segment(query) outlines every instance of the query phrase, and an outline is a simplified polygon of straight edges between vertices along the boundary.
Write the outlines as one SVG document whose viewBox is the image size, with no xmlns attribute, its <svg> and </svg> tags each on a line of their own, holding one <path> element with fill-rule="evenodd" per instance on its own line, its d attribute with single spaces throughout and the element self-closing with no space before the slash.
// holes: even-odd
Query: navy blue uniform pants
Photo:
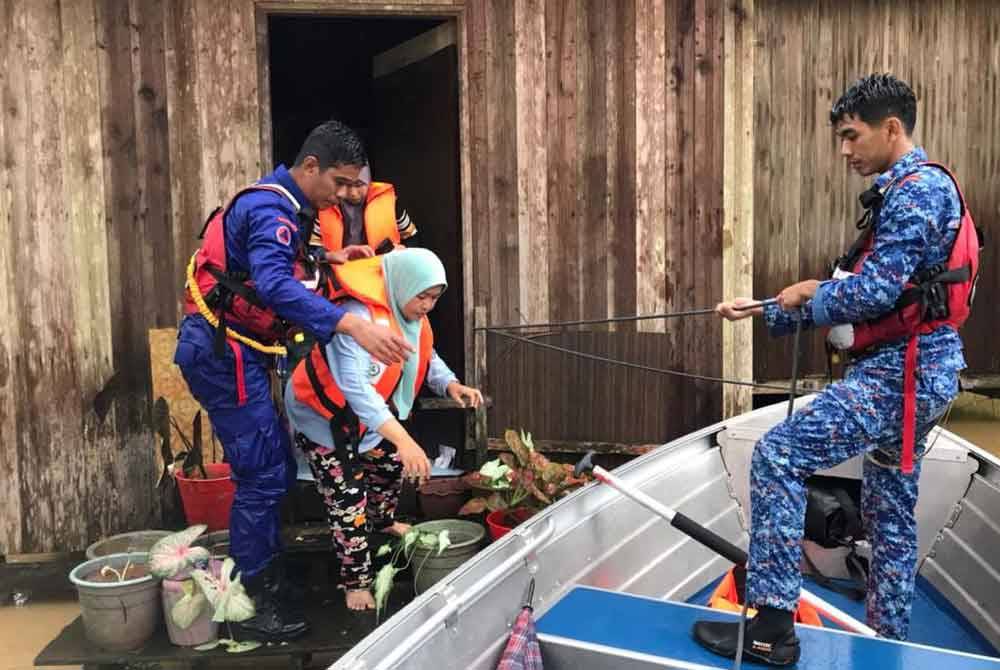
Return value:
<svg viewBox="0 0 1000 670">
<path fill-rule="evenodd" d="M 291 451 L 289 432 L 272 402 L 268 356 L 228 339 L 225 355 L 219 358 L 213 350 L 214 330 L 201 316 L 187 316 L 180 325 L 175 359 L 194 397 L 207 412 L 231 469 L 236 491 L 230 518 L 230 552 L 245 577 L 261 572 L 281 550 L 280 533 L 280 504 L 293 483 L 297 468 Z"/>
</svg>

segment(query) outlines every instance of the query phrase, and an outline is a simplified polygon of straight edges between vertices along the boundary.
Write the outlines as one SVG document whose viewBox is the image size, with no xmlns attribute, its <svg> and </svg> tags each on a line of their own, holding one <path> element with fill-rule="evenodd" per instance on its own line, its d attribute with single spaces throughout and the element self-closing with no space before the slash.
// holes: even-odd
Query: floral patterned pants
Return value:
<svg viewBox="0 0 1000 670">
<path fill-rule="evenodd" d="M 306 455 L 327 509 L 327 515 L 341 565 L 339 589 L 364 589 L 370 587 L 373 580 L 371 555 L 368 538 L 369 533 L 383 530 L 392 526 L 401 486 L 402 465 L 395 448 L 390 442 L 384 441 L 374 448 L 361 454 L 353 463 L 356 478 L 346 481 L 343 467 L 334 450 L 311 441 L 302 434 L 296 433 L 296 444 Z"/>
</svg>

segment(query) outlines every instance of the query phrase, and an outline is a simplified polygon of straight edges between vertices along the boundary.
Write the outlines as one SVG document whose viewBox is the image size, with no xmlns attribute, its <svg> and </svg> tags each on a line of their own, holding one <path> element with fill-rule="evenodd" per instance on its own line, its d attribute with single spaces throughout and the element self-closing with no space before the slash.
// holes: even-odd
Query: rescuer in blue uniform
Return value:
<svg viewBox="0 0 1000 670">
<path fill-rule="evenodd" d="M 279 504 L 294 480 L 296 469 L 287 428 L 272 403 L 271 376 L 277 357 L 252 327 L 251 319 L 240 320 L 233 309 L 228 315 L 217 300 L 210 314 L 192 298 L 192 283 L 211 286 L 220 273 L 207 265 L 221 266 L 227 279 L 218 279 L 221 284 L 236 283 L 226 302 L 242 294 L 241 286 L 251 287 L 261 308 L 255 314 L 267 314 L 300 328 L 321 343 L 328 343 L 335 332 L 348 334 L 383 364 L 393 364 L 406 358 L 412 349 L 405 339 L 386 328 L 350 314 L 309 289 L 295 274 L 295 264 L 303 258 L 300 227 L 309 227 L 319 208 L 335 206 L 368 161 L 358 134 L 339 122 L 329 121 L 310 132 L 290 170 L 280 166 L 251 189 L 240 192 L 217 220 L 222 230 L 215 230 L 215 258 L 198 266 L 188 281 L 187 315 L 180 325 L 175 360 L 195 397 L 208 414 L 232 470 L 236 491 L 230 518 L 230 550 L 256 607 L 256 617 L 239 625 L 241 637 L 272 641 L 294 638 L 309 630 L 297 607 L 291 607 L 280 574 Z M 368 247 L 351 247 L 326 259 L 335 262 L 373 254 Z M 232 336 L 218 339 L 210 319 L 221 315 Z M 206 225 L 204 252 L 214 228 Z"/>
<path fill-rule="evenodd" d="M 746 599 L 760 613 L 747 624 L 744 656 L 775 665 L 788 665 L 798 661 L 800 650 L 792 623 L 801 585 L 800 560 L 806 502 L 805 478 L 816 472 L 864 453 L 862 504 L 864 525 L 873 551 L 867 594 L 867 623 L 883 637 L 903 639 L 907 637 L 917 558 L 917 538 L 914 511 L 924 438 L 958 393 L 958 374 L 965 366 L 961 340 L 955 328 L 945 324 L 919 336 L 915 394 L 916 464 L 909 474 L 901 464 L 903 438 L 904 373 L 907 339 L 884 342 L 855 355 L 842 381 L 830 385 L 808 405 L 768 432 L 756 445 L 751 464 L 751 523 Z M 829 281 L 805 280 L 782 290 L 777 303 L 751 312 L 763 315 L 773 336 L 791 333 L 800 318 L 804 327 L 867 323 L 894 312 L 906 284 L 925 269 L 948 261 L 958 233 L 961 215 L 958 189 L 945 170 L 922 164 L 928 157 L 910 138 L 916 121 L 916 98 L 908 85 L 889 75 L 872 75 L 856 82 L 834 105 L 830 117 L 848 166 L 863 176 L 875 176 L 874 188 L 883 198 L 873 226 L 873 247 L 856 272 Z M 721 655 L 735 656 L 738 624 L 697 622 L 693 634 L 701 644 Z M 718 306 L 719 315 L 733 321 L 752 314 L 732 308 L 750 301 L 741 298 Z"/>
</svg>

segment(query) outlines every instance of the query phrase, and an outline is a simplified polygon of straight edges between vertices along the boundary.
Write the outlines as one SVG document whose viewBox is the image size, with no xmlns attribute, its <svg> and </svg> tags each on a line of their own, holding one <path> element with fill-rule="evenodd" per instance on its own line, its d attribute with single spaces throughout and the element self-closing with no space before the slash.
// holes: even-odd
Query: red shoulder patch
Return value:
<svg viewBox="0 0 1000 670">
<path fill-rule="evenodd" d="M 277 228 L 275 232 L 276 237 L 279 242 L 285 246 L 289 246 L 291 242 L 291 231 L 287 226 L 283 225 Z M 280 216 L 278 220 L 281 220 Z"/>
<path fill-rule="evenodd" d="M 281 216 L 277 216 L 277 221 L 285 224 L 297 233 L 298 229 L 297 225 L 292 222 L 285 217 Z"/>
</svg>

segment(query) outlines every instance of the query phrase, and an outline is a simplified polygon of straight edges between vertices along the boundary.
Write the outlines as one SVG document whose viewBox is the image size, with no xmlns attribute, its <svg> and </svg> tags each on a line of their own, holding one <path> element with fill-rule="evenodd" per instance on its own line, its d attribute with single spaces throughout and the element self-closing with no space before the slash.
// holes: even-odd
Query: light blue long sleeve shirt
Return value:
<svg viewBox="0 0 1000 670">
<path fill-rule="evenodd" d="M 374 383 L 386 369 L 349 336 L 337 333 L 326 347 L 327 358 L 334 379 L 349 405 L 361 422 L 368 428 L 359 446 L 359 454 L 369 450 L 378 445 L 383 438 L 377 431 L 382 425 L 394 417 L 388 405 L 375 389 Z M 294 431 L 302 433 L 311 441 L 330 448 L 334 446 L 329 424 L 324 418 L 306 405 L 296 400 L 289 379 L 285 395 L 287 415 Z M 430 360 L 425 382 L 432 392 L 439 396 L 445 396 L 449 384 L 458 378 L 434 351 Z M 346 313 L 351 313 L 370 321 L 371 317 L 366 306 L 359 302 L 351 300 L 341 304 Z"/>
</svg>

